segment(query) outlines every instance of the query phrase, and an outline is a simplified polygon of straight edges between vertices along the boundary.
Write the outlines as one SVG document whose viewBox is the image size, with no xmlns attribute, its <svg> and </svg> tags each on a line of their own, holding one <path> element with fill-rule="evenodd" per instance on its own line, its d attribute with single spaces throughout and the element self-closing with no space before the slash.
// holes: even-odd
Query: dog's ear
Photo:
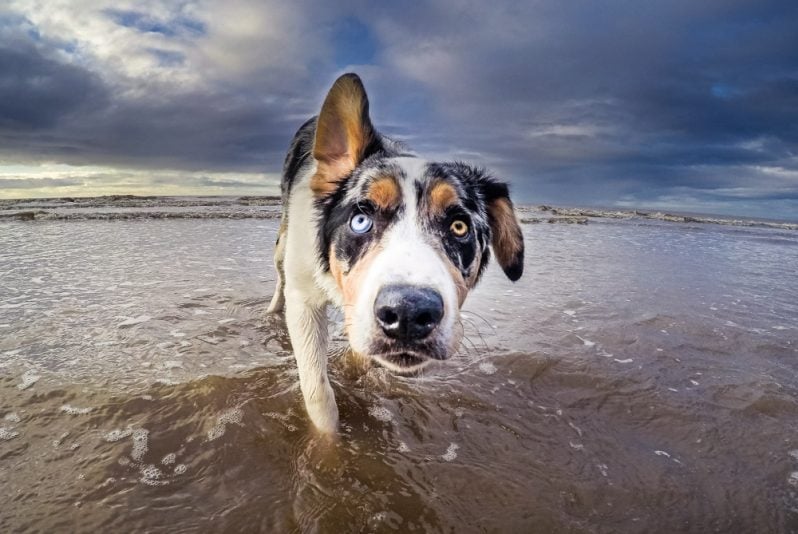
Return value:
<svg viewBox="0 0 798 534">
<path fill-rule="evenodd" d="M 327 196 L 334 192 L 342 179 L 346 178 L 365 157 L 369 148 L 376 142 L 376 136 L 369 117 L 369 105 L 367 95 L 360 79 L 355 73 L 341 75 L 335 82 L 327 95 L 318 118 L 313 151 L 313 155 L 318 163 L 318 171 L 311 181 L 311 188 L 316 196 Z"/>
<path fill-rule="evenodd" d="M 482 192 L 486 207 L 492 236 L 491 243 L 496 259 L 506 275 L 512 281 L 517 281 L 523 275 L 524 261 L 524 242 L 520 226 L 514 212 L 513 204 L 509 196 L 508 186 L 504 183 L 489 179 L 482 182 Z"/>
</svg>

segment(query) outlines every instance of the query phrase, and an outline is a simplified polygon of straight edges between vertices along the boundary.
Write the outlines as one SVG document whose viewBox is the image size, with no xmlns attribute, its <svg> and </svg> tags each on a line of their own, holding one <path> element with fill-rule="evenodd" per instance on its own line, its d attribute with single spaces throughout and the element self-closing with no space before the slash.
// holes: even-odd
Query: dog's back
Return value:
<svg viewBox="0 0 798 534">
<path fill-rule="evenodd" d="M 284 162 L 282 174 L 281 189 L 281 193 L 283 209 L 283 215 L 285 216 L 292 188 L 296 181 L 297 177 L 303 168 L 312 164 L 313 160 L 312 153 L 314 140 L 316 131 L 317 117 L 315 116 L 305 122 L 298 130 L 294 136 L 291 143 Z"/>
</svg>

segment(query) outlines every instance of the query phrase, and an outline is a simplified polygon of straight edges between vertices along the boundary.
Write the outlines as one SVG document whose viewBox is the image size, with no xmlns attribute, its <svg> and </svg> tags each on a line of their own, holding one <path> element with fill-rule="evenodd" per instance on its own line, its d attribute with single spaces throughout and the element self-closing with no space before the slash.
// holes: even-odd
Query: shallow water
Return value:
<svg viewBox="0 0 798 534">
<path fill-rule="evenodd" d="M 337 442 L 321 440 L 308 430 L 284 323 L 263 315 L 272 291 L 271 251 L 278 221 L 210 219 L 0 222 L 0 244 L 0 531 L 167 531 L 232 530 L 351 532 L 373 531 L 530 532 L 798 531 L 798 235 L 795 231 L 636 220 L 591 219 L 588 225 L 526 224 L 526 274 L 514 285 L 494 266 L 467 302 L 464 319 L 467 337 L 458 356 L 417 378 L 398 378 L 378 368 L 365 368 L 346 353 L 339 322 L 334 325 L 331 371 L 343 427 Z"/>
</svg>

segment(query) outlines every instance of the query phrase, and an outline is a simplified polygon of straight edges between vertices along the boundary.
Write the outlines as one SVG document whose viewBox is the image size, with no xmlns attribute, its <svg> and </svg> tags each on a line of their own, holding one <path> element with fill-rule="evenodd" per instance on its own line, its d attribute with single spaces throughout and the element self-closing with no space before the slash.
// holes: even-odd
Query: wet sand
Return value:
<svg viewBox="0 0 798 534">
<path fill-rule="evenodd" d="M 66 207 L 17 207 L 76 215 L 65 220 L 0 220 L 0 479 L 2 531 L 245 531 L 620 532 L 727 531 L 786 532 L 798 531 L 798 274 L 798 233 L 788 227 L 710 224 L 637 216 L 619 218 L 528 208 L 521 218 L 588 217 L 588 224 L 524 224 L 527 253 L 525 277 L 511 285 L 494 265 L 465 305 L 466 338 L 457 357 L 413 379 L 396 377 L 376 367 L 365 368 L 347 354 L 339 322 L 334 323 L 331 370 L 342 419 L 341 438 L 331 444 L 309 432 L 284 323 L 263 314 L 272 290 L 271 250 L 278 222 L 270 216 L 228 217 L 229 212 L 271 213 L 275 203 L 237 202 L 235 206 L 166 205 L 153 198 L 149 206 L 83 205 L 84 217 Z M 97 213 L 190 212 L 200 215 L 175 220 L 137 214 L 91 221 Z"/>
</svg>

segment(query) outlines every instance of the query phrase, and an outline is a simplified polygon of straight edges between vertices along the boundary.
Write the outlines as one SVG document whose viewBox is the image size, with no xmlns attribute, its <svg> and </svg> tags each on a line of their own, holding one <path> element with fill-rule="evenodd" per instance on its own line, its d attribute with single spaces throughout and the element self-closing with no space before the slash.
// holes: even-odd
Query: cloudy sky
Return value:
<svg viewBox="0 0 798 534">
<path fill-rule="evenodd" d="M 227 1 L 13 0 L 0 3 L 0 198 L 128 193 L 141 194 L 267 194 L 277 192 L 282 159 L 292 133 L 315 112 L 334 77 L 349 70 L 360 74 L 370 95 L 373 121 L 381 131 L 406 141 L 416 152 L 431 158 L 462 159 L 483 165 L 510 182 L 517 198 L 532 203 L 652 208 L 798 219 L 798 2 L 761 0 L 615 1 L 419 2 Z"/>
</svg>

